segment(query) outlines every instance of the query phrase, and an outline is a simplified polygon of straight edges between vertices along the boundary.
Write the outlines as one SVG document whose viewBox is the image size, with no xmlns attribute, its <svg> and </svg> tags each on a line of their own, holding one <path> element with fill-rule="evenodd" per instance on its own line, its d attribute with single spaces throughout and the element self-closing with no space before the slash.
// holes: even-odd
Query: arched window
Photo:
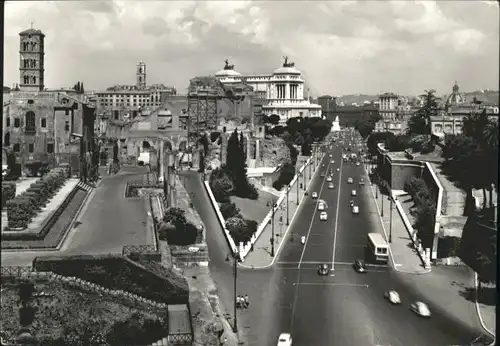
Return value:
<svg viewBox="0 0 500 346">
<path fill-rule="evenodd" d="M 23 80 L 24 84 L 29 84 L 29 76 L 25 76 L 27 75 L 23 76 Z"/>
<path fill-rule="evenodd" d="M 31 111 L 28 111 L 25 115 L 25 132 L 32 132 L 30 133 L 36 132 L 36 126 L 35 117 L 35 113 Z"/>
</svg>

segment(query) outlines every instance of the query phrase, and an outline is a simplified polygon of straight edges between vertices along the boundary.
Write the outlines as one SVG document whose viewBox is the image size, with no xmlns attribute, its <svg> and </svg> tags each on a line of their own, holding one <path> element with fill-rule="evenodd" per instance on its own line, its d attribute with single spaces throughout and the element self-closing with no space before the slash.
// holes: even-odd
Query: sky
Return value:
<svg viewBox="0 0 500 346">
<path fill-rule="evenodd" d="M 4 85 L 10 87 L 19 80 L 19 33 L 32 25 L 45 33 L 45 82 L 47 88 L 68 87 L 82 80 L 86 90 L 102 90 L 116 84 L 135 84 L 136 64 L 142 60 L 147 64 L 147 84 L 161 83 L 176 87 L 179 94 L 185 92 L 191 78 L 213 74 L 223 68 L 226 57 L 241 74 L 269 74 L 281 65 L 285 55 L 301 71 L 311 90 L 311 95 L 377 94 L 387 92 L 409 95 L 421 94 L 425 89 L 434 89 L 441 93 L 449 93 L 456 79 L 463 92 L 484 89 L 497 90 L 499 81 L 499 8 L 496 1 L 308 1 L 98 1 L 9 1 L 5 2 Z"/>
</svg>

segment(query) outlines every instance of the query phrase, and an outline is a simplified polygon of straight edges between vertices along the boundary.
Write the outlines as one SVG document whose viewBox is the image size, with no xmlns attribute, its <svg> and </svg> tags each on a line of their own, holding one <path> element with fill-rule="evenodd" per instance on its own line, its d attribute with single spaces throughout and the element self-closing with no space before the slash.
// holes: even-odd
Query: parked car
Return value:
<svg viewBox="0 0 500 346">
<path fill-rule="evenodd" d="M 356 196 L 357 194 L 356 190 L 353 189 L 351 192 L 351 196 Z"/>
<path fill-rule="evenodd" d="M 353 182 L 353 178 L 349 177 L 347 181 L 348 184 L 352 184 Z"/>
<path fill-rule="evenodd" d="M 363 178 L 360 178 L 359 185 L 364 185 L 365 183 Z"/>
</svg>

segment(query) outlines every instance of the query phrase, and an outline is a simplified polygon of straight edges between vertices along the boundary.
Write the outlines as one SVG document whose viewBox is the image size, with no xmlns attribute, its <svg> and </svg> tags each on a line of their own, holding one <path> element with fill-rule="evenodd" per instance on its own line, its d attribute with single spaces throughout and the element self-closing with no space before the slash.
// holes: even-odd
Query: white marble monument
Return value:
<svg viewBox="0 0 500 346">
<path fill-rule="evenodd" d="M 332 125 L 331 132 L 338 132 L 340 131 L 339 118 L 337 115 Z"/>
</svg>

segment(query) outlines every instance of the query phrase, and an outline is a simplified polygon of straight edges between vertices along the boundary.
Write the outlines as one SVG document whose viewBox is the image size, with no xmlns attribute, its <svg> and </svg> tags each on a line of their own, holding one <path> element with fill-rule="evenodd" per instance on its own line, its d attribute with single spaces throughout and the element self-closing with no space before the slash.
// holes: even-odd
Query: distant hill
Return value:
<svg viewBox="0 0 500 346">
<path fill-rule="evenodd" d="M 489 103 L 500 104 L 500 92 L 492 90 L 477 90 L 479 91 L 466 92 L 464 93 L 468 102 L 472 101 L 475 96 L 479 101 Z M 337 105 L 344 101 L 345 106 L 355 103 L 362 105 L 366 101 L 370 102 L 378 100 L 378 95 L 357 94 L 353 95 L 344 95 L 337 97 Z M 442 100 L 446 100 L 449 94 L 439 95 Z"/>
<path fill-rule="evenodd" d="M 345 105 L 350 105 L 353 103 L 357 103 L 355 104 L 361 105 L 366 101 L 370 102 L 378 100 L 378 95 L 377 95 L 376 95 L 354 94 L 356 95 L 343 95 L 338 97 L 336 102 L 338 106 L 342 101 Z"/>
</svg>

